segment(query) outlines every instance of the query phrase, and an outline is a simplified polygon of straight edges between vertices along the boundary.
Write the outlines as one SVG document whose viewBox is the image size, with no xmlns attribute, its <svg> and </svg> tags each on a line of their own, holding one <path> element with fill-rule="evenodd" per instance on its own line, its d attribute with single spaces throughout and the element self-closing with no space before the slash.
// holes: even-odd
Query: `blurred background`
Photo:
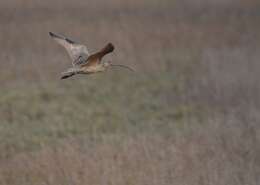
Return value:
<svg viewBox="0 0 260 185">
<path fill-rule="evenodd" d="M 256 0 L 124 0 L 95 0 L 90 1 L 78 0 L 71 1 L 67 0 L 0 0 L 0 128 L 0 185 L 58 185 L 85 185 L 89 184 L 128 185 L 201 185 L 205 184 L 218 185 L 256 185 L 260 183 L 260 51 L 260 2 Z M 129 65 L 135 69 L 135 74 L 126 70 L 112 69 L 104 73 L 87 76 L 76 76 L 67 80 L 59 80 L 61 72 L 71 65 L 65 50 L 56 44 L 48 35 L 49 31 L 62 34 L 87 45 L 91 53 L 97 51 L 110 41 L 117 49 L 104 59 L 119 64 Z"/>
</svg>

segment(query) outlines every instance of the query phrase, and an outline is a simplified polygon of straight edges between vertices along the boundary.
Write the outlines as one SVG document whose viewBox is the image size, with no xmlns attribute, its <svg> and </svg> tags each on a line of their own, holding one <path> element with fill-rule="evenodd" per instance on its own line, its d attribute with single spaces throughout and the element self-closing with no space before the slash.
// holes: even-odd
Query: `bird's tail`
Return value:
<svg viewBox="0 0 260 185">
<path fill-rule="evenodd" d="M 80 70 L 73 68 L 71 68 L 66 71 L 62 73 L 61 79 L 66 79 L 77 74 L 79 71 Z"/>
<path fill-rule="evenodd" d="M 113 52 L 114 48 L 113 44 L 112 43 L 108 43 L 99 53 L 99 54 L 101 58 L 107 54 L 111 52 Z"/>
</svg>

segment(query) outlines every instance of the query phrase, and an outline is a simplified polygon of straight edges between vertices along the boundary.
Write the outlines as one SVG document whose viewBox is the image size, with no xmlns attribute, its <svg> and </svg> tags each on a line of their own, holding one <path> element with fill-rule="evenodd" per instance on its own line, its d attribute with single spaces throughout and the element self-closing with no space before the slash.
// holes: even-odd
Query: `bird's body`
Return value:
<svg viewBox="0 0 260 185">
<path fill-rule="evenodd" d="M 107 61 L 106 62 L 102 62 L 102 58 L 107 54 L 113 52 L 114 48 L 113 44 L 109 43 L 102 49 L 99 51 L 95 53 L 90 55 L 86 47 L 86 46 L 77 43 L 63 36 L 58 35 L 51 32 L 50 31 L 50 36 L 66 49 L 69 54 L 71 59 L 72 59 L 72 65 L 73 67 L 62 73 L 62 75 L 61 79 L 65 79 L 74 75 L 79 74 L 89 74 L 101 72 L 105 71 L 109 66 L 118 66 L 127 68 L 131 70 L 133 70 L 132 69 L 126 66 L 120 65 L 114 65 Z"/>
</svg>

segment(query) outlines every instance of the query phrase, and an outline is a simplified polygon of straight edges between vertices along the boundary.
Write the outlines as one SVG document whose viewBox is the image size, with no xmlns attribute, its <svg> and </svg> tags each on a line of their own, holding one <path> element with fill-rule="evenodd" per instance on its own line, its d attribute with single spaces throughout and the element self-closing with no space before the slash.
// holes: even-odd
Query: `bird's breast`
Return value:
<svg viewBox="0 0 260 185">
<path fill-rule="evenodd" d="M 103 66 L 99 65 L 94 65 L 92 66 L 88 66 L 84 67 L 83 71 L 88 72 L 86 73 L 90 73 L 101 72 L 105 70 Z"/>
</svg>

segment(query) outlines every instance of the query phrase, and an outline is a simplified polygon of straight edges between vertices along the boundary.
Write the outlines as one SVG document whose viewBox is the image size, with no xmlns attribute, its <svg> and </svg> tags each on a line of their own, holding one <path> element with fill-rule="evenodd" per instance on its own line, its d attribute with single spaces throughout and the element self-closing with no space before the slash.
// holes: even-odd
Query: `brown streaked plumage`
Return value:
<svg viewBox="0 0 260 185">
<path fill-rule="evenodd" d="M 114 48 L 113 44 L 109 43 L 102 49 L 99 51 L 95 53 L 90 55 L 88 51 L 86 46 L 78 43 L 66 37 L 49 32 L 50 36 L 58 43 L 64 47 L 67 51 L 69 55 L 72 60 L 72 67 L 70 68 L 66 71 L 62 73 L 62 75 L 61 79 L 65 79 L 77 74 L 90 74 L 105 71 L 108 67 L 113 66 L 123 67 L 133 71 L 130 67 L 122 65 L 119 65 L 113 64 L 109 61 L 102 62 L 102 58 L 107 54 L 113 52 Z"/>
</svg>

